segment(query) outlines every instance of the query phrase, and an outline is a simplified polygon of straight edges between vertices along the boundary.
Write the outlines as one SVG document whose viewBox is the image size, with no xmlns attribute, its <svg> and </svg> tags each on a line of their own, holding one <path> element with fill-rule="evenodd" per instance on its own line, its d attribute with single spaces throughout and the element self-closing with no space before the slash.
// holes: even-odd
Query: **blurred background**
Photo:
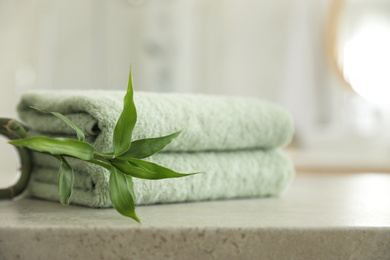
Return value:
<svg viewBox="0 0 390 260">
<path fill-rule="evenodd" d="M 295 162 L 298 171 L 323 172 L 390 171 L 390 112 L 388 99 L 390 92 L 390 1 L 384 0 L 181 0 L 0 0 L 0 117 L 16 117 L 15 108 L 22 93 L 36 89 L 110 89 L 125 90 L 130 63 L 132 64 L 135 88 L 139 91 L 178 92 L 241 96 L 254 96 L 275 102 L 287 108 L 293 115 L 296 125 L 296 134 L 293 144 L 286 148 Z M 15 174 L 17 159 L 14 149 L 1 138 L 0 156 L 6 163 L 0 163 L 0 184 L 4 174 Z"/>
</svg>

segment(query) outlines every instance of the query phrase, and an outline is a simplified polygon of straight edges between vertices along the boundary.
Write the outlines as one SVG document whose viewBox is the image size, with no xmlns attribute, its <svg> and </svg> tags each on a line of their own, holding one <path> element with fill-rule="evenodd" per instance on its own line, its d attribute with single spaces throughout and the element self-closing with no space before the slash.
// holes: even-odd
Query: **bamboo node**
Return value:
<svg viewBox="0 0 390 260">
<path fill-rule="evenodd" d="M 10 119 L 12 120 L 8 121 L 7 125 L 2 126 L 7 129 L 7 131 L 11 134 L 13 134 L 13 132 L 10 127 L 12 123 L 16 121 L 16 119 Z"/>
</svg>

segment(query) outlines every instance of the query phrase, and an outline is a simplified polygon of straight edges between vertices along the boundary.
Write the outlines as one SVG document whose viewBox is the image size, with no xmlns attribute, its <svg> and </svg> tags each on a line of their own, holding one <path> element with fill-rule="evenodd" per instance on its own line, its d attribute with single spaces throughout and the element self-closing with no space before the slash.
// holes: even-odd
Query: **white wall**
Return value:
<svg viewBox="0 0 390 260">
<path fill-rule="evenodd" d="M 321 32 L 319 26 L 326 10 L 325 0 L 317 1 L 316 5 L 307 0 L 258 1 L 254 0 L 239 1 L 235 0 L 146 0 L 135 6 L 124 0 L 67 0 L 47 0 L 23 1 L 1 0 L 0 5 L 1 14 L 0 31 L 1 43 L 0 52 L 2 56 L 0 69 L 2 84 L 19 93 L 27 89 L 50 88 L 84 88 L 121 89 L 125 87 L 129 66 L 132 62 L 135 76 L 136 87 L 143 90 L 196 92 L 256 95 L 274 99 L 277 87 L 281 85 L 281 78 L 286 70 L 286 63 L 295 31 L 304 25 L 299 22 L 313 24 L 318 27 L 306 31 L 306 47 L 313 49 L 312 45 Z M 296 15 L 297 9 L 304 16 L 310 16 L 305 21 Z M 304 55 L 306 50 L 297 48 L 297 56 Z M 18 78 L 31 77 L 21 83 Z M 323 54 L 318 53 L 316 60 Z"/>
<path fill-rule="evenodd" d="M 193 92 L 213 94 L 256 96 L 281 103 L 292 111 L 300 129 L 304 130 L 320 122 L 327 124 L 332 116 L 332 90 L 327 85 L 334 85 L 327 79 L 331 72 L 324 58 L 324 25 L 330 0 L 313 1 L 309 0 L 146 0 L 131 1 L 118 0 L 0 0 L 0 116 L 16 116 L 15 107 L 21 94 L 27 90 L 40 89 L 125 89 L 130 62 L 132 63 L 136 90 L 157 91 Z M 0 158 L 8 162 L 10 154 L 0 147 Z"/>
</svg>

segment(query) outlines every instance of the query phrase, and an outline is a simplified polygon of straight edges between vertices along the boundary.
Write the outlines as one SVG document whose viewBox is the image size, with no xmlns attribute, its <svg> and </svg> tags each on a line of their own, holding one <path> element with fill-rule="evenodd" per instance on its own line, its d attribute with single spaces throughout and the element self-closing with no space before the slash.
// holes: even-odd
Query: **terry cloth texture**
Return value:
<svg viewBox="0 0 390 260">
<path fill-rule="evenodd" d="M 138 115 L 138 120 L 133 132 L 133 140 L 162 136 L 185 128 L 181 135 L 162 151 L 148 159 L 161 165 L 183 173 L 200 172 L 204 173 L 188 177 L 153 181 L 134 178 L 134 189 L 136 197 L 135 204 L 146 204 L 248 197 L 276 196 L 281 194 L 291 182 L 294 172 L 292 163 L 278 148 L 288 143 L 293 136 L 293 125 L 290 115 L 282 108 L 271 103 L 256 99 L 194 95 L 135 92 L 134 97 Z M 40 91 L 25 94 L 18 106 L 19 116 L 25 124 L 31 128 L 32 135 L 62 136 L 75 138 L 75 132 L 60 120 L 49 114 L 44 114 L 28 107 L 33 106 L 62 113 L 78 125 L 85 133 L 88 141 L 100 152 L 112 152 L 112 136 L 115 125 L 123 107 L 124 91 Z M 75 171 L 75 185 L 71 203 L 95 207 L 111 207 L 108 190 L 109 172 L 101 167 L 77 160 L 69 159 Z M 30 194 L 36 197 L 54 200 L 58 200 L 57 182 L 58 162 L 46 155 L 34 153 L 35 165 L 29 187 Z"/>
</svg>

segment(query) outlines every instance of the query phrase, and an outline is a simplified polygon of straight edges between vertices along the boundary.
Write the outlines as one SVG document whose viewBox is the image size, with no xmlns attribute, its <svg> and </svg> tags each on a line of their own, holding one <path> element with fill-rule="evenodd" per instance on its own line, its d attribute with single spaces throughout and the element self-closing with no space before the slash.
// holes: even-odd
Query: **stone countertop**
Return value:
<svg viewBox="0 0 390 260">
<path fill-rule="evenodd" d="M 64 207 L 57 203 L 25 198 L 20 198 L 13 201 L 0 201 L 0 259 L 390 259 L 390 174 L 364 173 L 366 174 L 298 174 L 290 189 L 281 198 L 231 200 L 147 206 L 139 206 L 136 210 L 143 224 L 137 223 L 120 215 L 113 209 L 93 209 L 75 206 Z"/>
</svg>

